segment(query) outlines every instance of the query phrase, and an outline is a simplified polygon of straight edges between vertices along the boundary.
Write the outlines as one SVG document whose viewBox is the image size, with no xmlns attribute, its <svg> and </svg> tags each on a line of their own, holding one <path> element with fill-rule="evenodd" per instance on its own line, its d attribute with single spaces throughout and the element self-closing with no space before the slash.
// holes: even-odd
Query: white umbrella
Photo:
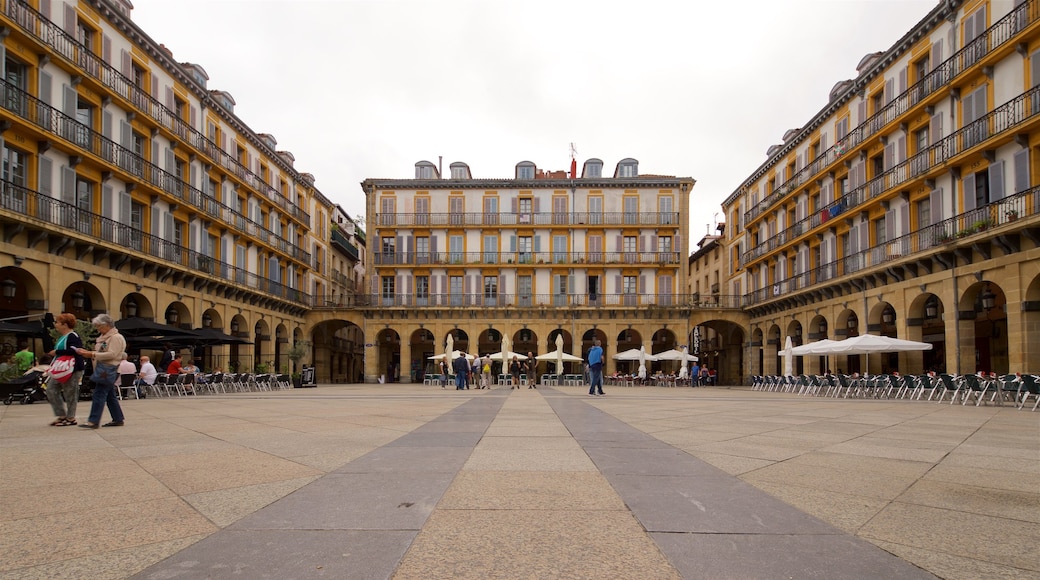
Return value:
<svg viewBox="0 0 1040 580">
<path fill-rule="evenodd" d="M 454 350 L 454 342 L 453 335 L 449 334 L 446 341 L 445 353 L 445 358 L 452 360 L 454 357 L 451 356 Z"/>
<path fill-rule="evenodd" d="M 784 358 L 784 376 L 792 376 L 794 373 L 794 365 L 793 342 L 791 336 L 787 336 L 785 342 L 785 347 L 780 353 Z"/>
<path fill-rule="evenodd" d="M 631 349 L 615 354 L 612 358 L 623 361 L 636 361 L 640 360 L 651 361 L 659 360 L 655 355 L 647 354 L 644 347 L 640 349 Z"/>
<path fill-rule="evenodd" d="M 645 350 L 645 346 L 640 347 L 640 353 L 638 373 L 638 377 L 641 379 L 645 379 L 647 374 L 646 364 L 648 355 Z"/>
<path fill-rule="evenodd" d="M 683 350 L 672 349 L 653 355 L 654 359 L 659 361 L 664 360 L 673 360 L 686 362 L 699 361 L 698 357 L 689 354 L 685 346 Z"/>
<path fill-rule="evenodd" d="M 686 362 L 685 357 L 680 364 L 680 369 L 678 375 L 678 379 L 685 379 L 689 378 L 689 374 L 687 360 Z M 684 346 L 681 354 L 688 356 L 688 348 Z"/>
<path fill-rule="evenodd" d="M 489 357 L 493 360 L 507 361 L 511 361 L 514 356 L 519 360 L 526 360 L 527 356 L 523 354 L 511 351 L 505 351 L 503 352 L 498 352 L 490 354 Z"/>
<path fill-rule="evenodd" d="M 461 355 L 465 354 L 466 360 L 472 360 L 478 356 L 473 355 L 457 350 L 455 350 L 449 353 L 444 353 L 428 357 L 429 360 L 442 360 L 446 357 L 449 362 L 455 360 Z"/>
<path fill-rule="evenodd" d="M 899 339 L 883 336 L 865 334 L 851 338 L 834 342 L 826 347 L 828 354 L 842 354 L 851 355 L 896 352 L 919 351 L 930 350 L 934 347 L 929 343 Z"/>
<path fill-rule="evenodd" d="M 535 359 L 542 361 L 557 361 L 561 360 L 565 362 L 583 362 L 584 359 L 570 354 L 563 351 L 555 351 L 536 356 Z"/>
<path fill-rule="evenodd" d="M 563 342 L 562 333 L 558 333 L 555 341 L 558 355 L 556 365 L 556 373 L 558 377 L 563 374 Z"/>
<path fill-rule="evenodd" d="M 831 353 L 826 349 L 837 341 L 835 341 L 828 339 L 821 339 L 821 340 L 792 348 L 792 354 L 796 356 L 815 355 L 826 355 Z"/>
</svg>

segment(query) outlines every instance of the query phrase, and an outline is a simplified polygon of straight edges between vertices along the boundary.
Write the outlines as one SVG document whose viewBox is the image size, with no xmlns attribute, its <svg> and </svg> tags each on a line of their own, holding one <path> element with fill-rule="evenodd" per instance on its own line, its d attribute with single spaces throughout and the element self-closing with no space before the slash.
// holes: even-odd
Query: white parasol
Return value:
<svg viewBox="0 0 1040 580">
<path fill-rule="evenodd" d="M 688 349 L 685 345 L 682 350 L 684 357 L 682 360 L 678 376 L 679 379 L 685 379 L 689 378 L 688 364 L 685 356 L 688 356 Z"/>
<path fill-rule="evenodd" d="M 646 363 L 648 358 L 644 345 L 640 349 L 640 353 L 638 373 L 638 377 L 641 379 L 645 379 L 647 375 Z"/>
<path fill-rule="evenodd" d="M 446 340 L 446 345 L 444 354 L 444 358 L 448 360 L 453 360 L 454 342 L 453 335 L 449 333 Z"/>
<path fill-rule="evenodd" d="M 784 376 L 793 376 L 794 372 L 794 357 L 792 336 L 787 335 L 785 342 L 785 347 L 780 353 L 784 358 Z"/>
<path fill-rule="evenodd" d="M 564 340 L 563 342 L 562 332 L 558 333 L 555 341 L 556 347 L 556 352 L 558 353 L 556 363 L 556 372 L 557 376 L 563 375 L 563 348 Z"/>
</svg>

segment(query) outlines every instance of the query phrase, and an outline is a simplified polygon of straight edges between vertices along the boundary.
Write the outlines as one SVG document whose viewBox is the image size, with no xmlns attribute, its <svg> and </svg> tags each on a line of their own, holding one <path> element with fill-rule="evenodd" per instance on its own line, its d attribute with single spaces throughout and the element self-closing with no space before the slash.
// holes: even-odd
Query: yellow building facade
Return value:
<svg viewBox="0 0 1040 580">
<path fill-rule="evenodd" d="M 504 338 L 515 352 L 539 355 L 554 351 L 560 335 L 565 353 L 583 358 L 597 337 L 606 351 L 607 372 L 636 370 L 631 362 L 614 361 L 613 354 L 642 347 L 650 354 L 689 344 L 695 324 L 686 268 L 689 244 L 687 233 L 692 179 L 639 174 L 637 160 L 622 159 L 609 175 L 600 159 L 588 159 L 578 175 L 573 164 L 571 172 L 543 172 L 530 162 L 517 163 L 513 179 L 475 179 L 464 162 L 451 163 L 449 176 L 441 179 L 440 168 L 428 162 L 416 163 L 414 179 L 368 179 L 362 184 L 367 198 L 369 305 L 362 308 L 366 378 L 410 381 L 435 370 L 430 357 L 444 353 L 450 335 L 454 349 L 481 355 L 501 352 Z M 736 311 L 739 305 L 727 300 L 710 311 Z M 562 370 L 581 374 L 580 362 Z M 539 372 L 551 369 L 543 362 Z"/>
<path fill-rule="evenodd" d="M 750 322 L 747 356 L 750 374 L 775 374 L 781 369 L 777 354 L 787 335 L 802 343 L 871 333 L 928 342 L 932 351 L 832 358 L 806 357 L 797 371 L 921 372 L 927 369 L 954 373 L 1038 371 L 1040 358 L 1040 212 L 1037 195 L 1040 120 L 1040 1 L 955 1 L 941 2 L 888 50 L 868 55 L 858 64 L 858 77 L 836 83 L 823 110 L 783 136 L 783 143 L 769 148 L 767 160 L 726 199 L 723 208 L 732 226 L 725 237 L 733 274 L 727 281 L 732 293 L 743 293 Z"/>
<path fill-rule="evenodd" d="M 303 334 L 312 295 L 323 295 L 328 287 L 330 202 L 314 187 L 314 177 L 295 170 L 293 154 L 278 149 L 274 136 L 255 132 L 234 114 L 235 99 L 228 93 L 207 88 L 208 76 L 201 65 L 179 62 L 132 21 L 129 1 L 0 0 L 0 59 L 3 63 L 0 123 L 3 157 L 0 208 L 3 236 L 0 240 L 0 317 L 39 317 L 68 310 L 82 319 L 105 311 L 117 319 L 137 317 L 184 327 L 217 329 L 253 344 L 213 347 L 198 355 L 207 368 L 251 370 L 259 363 L 287 373 L 286 349 Z"/>
</svg>

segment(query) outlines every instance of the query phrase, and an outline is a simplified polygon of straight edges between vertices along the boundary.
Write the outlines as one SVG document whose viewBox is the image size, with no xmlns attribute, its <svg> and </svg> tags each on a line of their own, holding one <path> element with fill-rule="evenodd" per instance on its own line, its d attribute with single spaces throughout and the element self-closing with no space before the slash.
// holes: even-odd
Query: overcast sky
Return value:
<svg viewBox="0 0 1040 580">
<path fill-rule="evenodd" d="M 591 156 L 604 160 L 606 174 L 624 157 L 638 158 L 640 172 L 693 177 L 691 231 L 695 243 L 721 215 L 720 204 L 765 160 L 765 150 L 822 109 L 835 82 L 856 77 L 856 65 L 866 53 L 887 50 L 936 5 L 938 0 L 756 0 L 713 2 L 705 0 L 576 1 L 510 0 L 449 1 L 263 0 L 134 0 L 133 18 L 151 38 L 172 50 L 176 61 L 200 63 L 210 76 L 209 88 L 229 91 L 236 101 L 236 114 L 256 132 L 275 135 L 279 149 L 293 152 L 297 170 L 314 174 L 321 192 L 356 218 L 365 214 L 365 201 L 359 183 L 366 178 L 412 178 L 417 160 L 442 161 L 445 173 L 451 161 L 466 161 L 475 178 L 513 178 L 515 163 L 528 159 L 544 170 L 569 170 L 570 143 L 575 143 L 579 165 Z"/>
</svg>

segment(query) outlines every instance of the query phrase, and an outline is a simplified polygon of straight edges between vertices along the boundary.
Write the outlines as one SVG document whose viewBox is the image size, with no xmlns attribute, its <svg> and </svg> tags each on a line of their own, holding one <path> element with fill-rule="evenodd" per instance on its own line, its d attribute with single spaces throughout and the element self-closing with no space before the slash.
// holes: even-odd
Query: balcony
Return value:
<svg viewBox="0 0 1040 580">
<path fill-rule="evenodd" d="M 418 266 L 461 265 L 530 265 L 534 266 L 561 265 L 572 267 L 577 264 L 659 265 L 679 265 L 679 256 L 678 252 L 376 252 L 373 257 L 375 266 L 399 266 L 403 265 Z"/>
<path fill-rule="evenodd" d="M 679 214 L 675 212 L 644 212 L 640 213 L 622 212 L 596 213 L 580 212 L 560 213 L 415 213 L 377 214 L 374 219 L 375 225 L 381 227 L 446 228 L 473 226 L 517 227 L 586 226 L 654 226 L 679 226 Z"/>
<path fill-rule="evenodd" d="M 896 262 L 909 260 L 938 251 L 945 251 L 959 248 L 961 244 L 978 248 L 991 229 L 1008 226 L 1009 231 L 1016 222 L 1040 215 L 1040 186 L 1038 186 L 929 226 L 919 230 L 811 270 L 777 282 L 771 286 L 754 291 L 745 297 L 746 305 L 753 306 L 796 293 L 838 283 L 843 277 L 870 270 L 884 268 Z M 1003 239 L 994 242 L 1000 244 L 1005 254 L 1016 250 L 1012 243 Z"/>
<path fill-rule="evenodd" d="M 309 224 L 310 216 L 249 170 L 169 109 L 153 98 L 101 58 L 89 51 L 61 28 L 21 0 L 3 0 L 3 13 L 24 33 L 52 50 L 69 65 L 111 90 L 114 95 L 123 98 L 127 104 L 176 136 L 200 153 L 254 189 L 263 193 L 268 200 L 305 224 Z M 295 172 L 286 166 L 291 176 Z M 276 154 L 271 160 L 278 163 Z"/>
<path fill-rule="evenodd" d="M 328 297 L 325 305 L 314 303 L 315 308 L 335 308 L 356 307 L 379 308 L 477 308 L 528 309 L 577 308 L 629 308 L 646 312 L 647 308 L 711 309 L 725 309 L 738 310 L 742 308 L 743 297 L 732 295 L 715 295 L 706 297 L 684 294 L 647 295 L 643 294 L 601 294 L 593 296 L 585 294 L 548 294 L 526 295 L 500 293 L 492 296 L 477 294 L 432 294 L 424 295 L 387 294 Z"/>
<path fill-rule="evenodd" d="M 992 111 L 984 117 L 948 136 L 881 175 L 852 190 L 848 194 L 770 238 L 765 243 L 745 252 L 741 258 L 742 266 L 748 266 L 755 260 L 778 248 L 834 218 L 888 192 L 914 181 L 925 179 L 935 169 L 944 169 L 957 162 L 954 158 L 980 145 L 1002 137 L 1009 139 L 1022 130 L 1022 126 L 1040 118 L 1040 87 L 1035 87 Z"/>
<path fill-rule="evenodd" d="M 855 128 L 846 136 L 778 187 L 760 202 L 745 212 L 744 223 L 750 226 L 758 216 L 805 184 L 810 182 L 836 162 L 871 137 L 879 133 L 912 108 L 940 99 L 943 95 L 932 95 L 942 88 L 948 86 L 964 72 L 978 65 L 982 57 L 1003 47 L 1010 47 L 1015 37 L 1028 26 L 1040 18 L 1040 5 L 1036 2 L 1026 2 L 1017 7 L 966 46 L 939 65 L 930 73 L 896 97 L 886 106 Z"/>
<path fill-rule="evenodd" d="M 332 229 L 331 242 L 340 248 L 347 256 L 349 258 L 353 259 L 355 262 L 359 260 L 359 253 L 357 249 L 338 228 Z"/>
<path fill-rule="evenodd" d="M 221 222 L 235 225 L 240 230 L 256 239 L 269 244 L 294 258 L 306 262 L 309 258 L 309 253 L 275 235 L 269 230 L 239 214 L 173 174 L 148 161 L 34 97 L 0 79 L 0 107 L 48 134 L 59 137 L 81 149 L 87 151 L 124 171 L 126 183 L 142 182 L 163 191 L 182 202 Z"/>
<path fill-rule="evenodd" d="M 87 248 L 101 242 L 113 244 L 112 251 L 123 251 L 134 257 L 149 258 L 181 269 L 185 274 L 204 275 L 216 278 L 218 282 L 232 282 L 251 290 L 257 290 L 272 296 L 299 304 L 306 304 L 310 299 L 297 290 L 220 261 L 185 247 L 177 245 L 122 223 L 81 209 L 73 205 L 14 184 L 8 181 L 0 181 L 0 211 L 12 213 L 2 217 L 23 227 L 36 228 L 66 240 L 52 244 L 51 251 L 59 253 L 68 247 L 68 235 L 80 237 Z"/>
</svg>

